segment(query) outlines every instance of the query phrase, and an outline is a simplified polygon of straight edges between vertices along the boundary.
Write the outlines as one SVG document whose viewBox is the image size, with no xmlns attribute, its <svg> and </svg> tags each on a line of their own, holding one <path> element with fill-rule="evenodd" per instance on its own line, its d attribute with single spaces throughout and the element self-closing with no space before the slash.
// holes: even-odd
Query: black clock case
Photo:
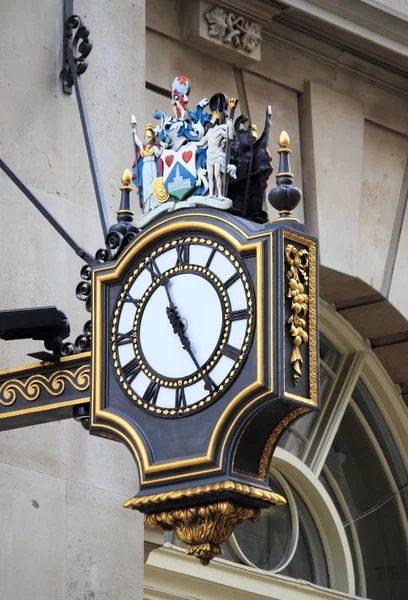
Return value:
<svg viewBox="0 0 408 600">
<path fill-rule="evenodd" d="M 304 226 L 291 219 L 283 219 L 271 224 L 258 224 L 217 210 L 185 209 L 163 217 L 144 230 L 116 263 L 107 264 L 93 270 L 93 344 L 92 359 L 91 434 L 109 436 L 125 443 L 133 454 L 138 468 L 140 487 L 137 497 L 229 481 L 269 490 L 269 464 L 280 435 L 300 416 L 318 407 L 318 305 L 317 240 L 305 232 Z M 141 254 L 137 249 L 142 240 L 154 236 L 154 244 L 161 243 L 170 235 L 178 233 L 210 236 L 228 246 L 232 240 L 238 245 L 255 292 L 255 330 L 251 347 L 241 369 L 224 395 L 201 410 L 190 414 L 166 418 L 141 410 L 120 386 L 112 362 L 109 336 L 113 309 L 122 285 L 134 263 Z M 285 248 L 289 244 L 308 252 L 309 287 L 308 342 L 301 345 L 302 375 L 295 385 L 291 360 L 293 340 L 288 322 L 293 312 L 288 294 L 289 266 L 285 260 Z M 183 498 L 179 505 L 197 504 L 197 498 Z M 212 500 L 212 496 L 205 495 L 205 504 Z M 224 492 L 223 497 L 234 496 L 233 492 Z M 152 248 L 150 241 L 143 251 Z M 260 499 L 259 506 L 265 506 L 264 501 Z"/>
</svg>

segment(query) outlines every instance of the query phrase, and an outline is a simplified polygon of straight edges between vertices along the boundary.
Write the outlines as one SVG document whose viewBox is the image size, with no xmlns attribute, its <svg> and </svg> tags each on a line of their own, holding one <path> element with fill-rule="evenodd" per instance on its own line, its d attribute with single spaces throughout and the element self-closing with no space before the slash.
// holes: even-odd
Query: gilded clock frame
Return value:
<svg viewBox="0 0 408 600">
<path fill-rule="evenodd" d="M 256 231 L 252 234 L 248 233 L 236 223 L 222 216 L 195 211 L 165 218 L 142 233 L 127 251 L 123 254 L 115 265 L 103 266 L 93 271 L 93 356 L 91 411 L 91 427 L 119 438 L 129 447 L 138 465 L 141 485 L 150 485 L 180 480 L 186 477 L 185 468 L 189 468 L 189 477 L 208 475 L 213 476 L 222 471 L 222 466 L 231 436 L 235 434 L 238 422 L 245 418 L 245 414 L 264 398 L 276 393 L 274 377 L 274 319 L 270 320 L 268 331 L 264 332 L 263 314 L 265 298 L 265 293 L 263 276 L 264 260 L 264 241 L 268 240 L 268 259 L 271 269 L 269 284 L 270 312 L 274 315 L 274 237 L 280 233 L 275 229 Z M 256 342 L 256 378 L 226 406 L 217 423 L 210 438 L 206 453 L 199 456 L 166 462 L 152 463 L 144 443 L 138 433 L 126 419 L 112 412 L 103 409 L 102 378 L 95 375 L 101 372 L 102 362 L 103 308 L 103 285 L 118 280 L 133 259 L 147 247 L 166 235 L 185 232 L 186 226 L 219 237 L 227 242 L 239 253 L 246 251 L 254 251 L 256 259 L 256 279 L 257 283 L 256 296 L 255 325 L 257 333 Z M 263 391 L 265 382 L 264 361 L 264 350 L 267 343 L 270 350 L 270 360 L 268 370 L 269 385 L 267 391 Z M 311 397 L 299 397 L 298 401 L 304 405 L 317 406 L 317 398 Z M 218 441 L 228 419 L 227 431 L 223 433 L 221 445 L 216 465 L 214 459 Z M 311 382 L 318 376 L 315 365 L 311 364 L 309 376 Z M 254 396 L 236 412 L 236 408 L 244 397 L 250 395 Z M 315 324 L 310 322 L 310 334 L 316 337 Z M 241 243 L 233 234 L 234 229 L 245 242 Z M 228 418 L 235 411 L 233 419 Z"/>
<path fill-rule="evenodd" d="M 244 264 L 239 262 L 236 256 L 217 242 L 200 236 L 183 236 L 178 239 L 167 242 L 155 249 L 139 263 L 128 278 L 116 302 L 111 327 L 112 335 L 111 346 L 112 358 L 118 380 L 122 388 L 136 403 L 139 407 L 159 416 L 172 418 L 182 416 L 186 416 L 204 408 L 210 403 L 217 400 L 221 392 L 225 391 L 238 374 L 248 354 L 252 342 L 254 327 L 254 301 L 255 295 Z M 120 313 L 126 294 L 139 273 L 144 269 L 151 259 L 172 248 L 182 243 L 200 244 L 216 250 L 228 258 L 238 272 L 244 287 L 248 306 L 248 314 L 245 337 L 241 347 L 242 352 L 216 390 L 209 394 L 206 398 L 180 409 L 167 409 L 150 405 L 136 394 L 124 378 L 118 356 L 116 344 L 113 339 L 117 331 Z M 161 275 L 171 275 L 185 271 L 192 271 L 198 275 L 207 273 L 217 291 L 224 308 L 223 312 L 225 323 L 216 352 L 202 371 L 207 372 L 215 365 L 219 358 L 230 333 L 231 324 L 228 314 L 232 312 L 226 289 L 222 283 L 208 268 L 190 264 L 171 268 Z M 140 356 L 141 352 L 138 351 L 137 337 L 135 334 L 133 344 L 136 357 L 141 365 L 142 369 L 149 379 L 166 387 L 175 387 L 186 386 L 200 379 L 199 375 L 194 375 L 187 381 L 167 381 L 150 371 Z M 160 278 L 148 286 L 136 311 L 134 319 L 134 333 L 136 334 L 137 321 L 141 318 L 143 307 L 157 286 Z"/>
</svg>

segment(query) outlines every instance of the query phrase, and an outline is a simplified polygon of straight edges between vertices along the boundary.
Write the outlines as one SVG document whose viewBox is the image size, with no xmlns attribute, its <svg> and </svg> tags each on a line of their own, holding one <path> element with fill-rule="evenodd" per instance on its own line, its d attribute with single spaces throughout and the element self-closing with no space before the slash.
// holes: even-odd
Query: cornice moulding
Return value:
<svg viewBox="0 0 408 600">
<path fill-rule="evenodd" d="M 228 600 L 232 598 L 236 600 L 262 600 L 273 598 L 284 600 L 288 598 L 295 600 L 358 600 L 356 596 L 326 589 L 308 582 L 295 580 L 220 559 L 215 559 L 204 570 L 199 563 L 195 564 L 190 558 L 185 556 L 182 550 L 167 543 L 164 547 L 152 553 L 145 567 L 145 592 L 144 596 L 146 600 L 158 600 L 166 597 L 185 599 L 191 599 L 191 587 L 193 578 L 196 597 L 208 597 L 212 586 L 216 586 L 216 596 L 218 600 Z M 165 590 L 166 596 L 162 595 Z"/>
<path fill-rule="evenodd" d="M 277 2 L 261 0 L 250 0 L 249 2 L 246 0 L 215 0 L 213 4 L 216 6 L 222 7 L 251 20 L 256 21 L 263 25 L 269 24 L 274 17 L 287 9 L 281 2 Z"/>
<path fill-rule="evenodd" d="M 403 56 L 408 56 L 408 47 L 407 43 L 408 27 L 405 19 L 397 17 L 386 11 L 364 3 L 359 0 L 319 0 L 284 0 L 286 6 L 292 10 L 287 11 L 285 15 L 290 17 L 291 21 L 297 21 L 302 20 L 303 16 L 313 18 L 317 29 L 324 29 L 326 24 L 333 25 L 339 29 L 369 41 Z"/>
</svg>

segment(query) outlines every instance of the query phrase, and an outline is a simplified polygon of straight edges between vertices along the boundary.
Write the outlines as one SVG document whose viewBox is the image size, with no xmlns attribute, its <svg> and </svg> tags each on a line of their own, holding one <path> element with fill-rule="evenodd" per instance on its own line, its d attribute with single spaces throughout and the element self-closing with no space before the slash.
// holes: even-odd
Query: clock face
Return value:
<svg viewBox="0 0 408 600">
<path fill-rule="evenodd" d="M 248 353 L 252 340 L 254 321 L 254 296 L 248 274 L 239 255 L 223 243 L 206 237 L 180 236 L 165 242 L 140 259 L 119 293 L 113 315 L 111 344 L 112 358 L 118 380 L 122 388 L 141 408 L 161 417 L 173 417 L 187 415 L 203 408 L 223 394 L 236 376 Z"/>
</svg>

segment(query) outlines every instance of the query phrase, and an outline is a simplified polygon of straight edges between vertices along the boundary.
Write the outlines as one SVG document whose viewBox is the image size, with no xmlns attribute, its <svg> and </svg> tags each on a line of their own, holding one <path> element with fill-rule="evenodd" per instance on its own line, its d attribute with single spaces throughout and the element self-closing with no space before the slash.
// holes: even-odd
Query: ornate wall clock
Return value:
<svg viewBox="0 0 408 600">
<path fill-rule="evenodd" d="M 76 292 L 93 316 L 74 343 L 59 343 L 51 357 L 57 364 L 20 374 L 18 380 L 0 382 L 0 404 L 10 406 L 10 396 L 27 387 L 38 375 L 45 384 L 62 374 L 59 358 L 66 355 L 64 376 L 69 382 L 65 401 L 51 404 L 44 395 L 41 421 L 78 415 L 89 424 L 90 433 L 122 441 L 130 449 L 138 469 L 140 489 L 124 506 L 145 512 L 145 523 L 173 530 L 189 545 L 188 552 L 207 564 L 239 523 L 247 519 L 260 520 L 262 508 L 286 502 L 269 488 L 269 465 L 279 436 L 296 418 L 318 406 L 317 277 L 317 242 L 291 214 L 302 194 L 294 187 L 289 162 L 289 137 L 283 133 L 280 138 L 278 182 L 268 199 L 280 214 L 270 225 L 264 204 L 266 184 L 272 170 L 268 148 L 271 111 L 267 110 L 264 131 L 259 137 L 245 115 L 234 118 L 238 101 L 221 93 L 200 101 L 192 111 L 188 107 L 191 85 L 186 77 L 176 77 L 171 88 L 172 116 L 156 111 L 157 125 L 145 124 L 143 140 L 139 138 L 136 120 L 131 118 L 135 155 L 133 173 L 123 172 L 117 223 L 108 228 L 106 209 L 84 104 L 80 76 L 86 69 L 85 60 L 92 48 L 88 31 L 66 3 L 64 68 L 61 74 L 65 92 L 75 86 L 106 246 L 93 257 L 78 244 L 1 159 L 0 166 L 85 262 Z M 82 379 L 79 397 L 75 378 L 86 365 L 92 339 L 90 414 L 86 404 L 87 382 Z M 135 220 L 130 201 L 131 190 L 136 191 L 142 214 Z M 19 426 L 19 403 L 9 410 L 9 427 Z M 23 424 L 42 422 L 30 412 Z M 68 356 L 83 352 L 83 360 Z"/>
<path fill-rule="evenodd" d="M 208 563 L 239 521 L 260 519 L 260 508 L 286 501 L 268 487 L 270 461 L 280 433 L 296 418 L 317 406 L 317 321 L 316 242 L 290 214 L 301 193 L 293 187 L 289 166 L 288 137 L 282 136 L 278 185 L 269 198 L 281 213 L 273 224 L 264 224 L 209 207 L 179 206 L 166 212 L 159 207 L 155 218 L 150 218 L 118 258 L 93 269 L 92 288 L 93 339 L 92 354 L 92 396 L 91 433 L 107 435 L 126 443 L 139 466 L 140 491 L 124 505 L 146 512 L 146 523 L 172 529 L 190 544 L 188 552 Z M 131 187 L 124 184 L 122 194 L 129 194 Z M 131 206 L 123 198 L 122 206 Z"/>
</svg>

